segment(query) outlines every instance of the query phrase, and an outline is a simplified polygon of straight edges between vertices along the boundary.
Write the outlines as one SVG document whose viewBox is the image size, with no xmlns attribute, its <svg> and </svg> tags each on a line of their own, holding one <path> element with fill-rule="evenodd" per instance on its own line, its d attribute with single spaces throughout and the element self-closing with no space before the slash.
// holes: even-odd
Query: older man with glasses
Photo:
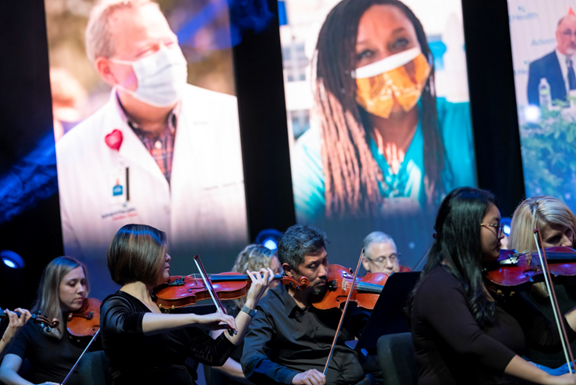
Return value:
<svg viewBox="0 0 576 385">
<path fill-rule="evenodd" d="M 371 273 L 385 273 L 389 275 L 393 273 L 411 271 L 411 269 L 399 265 L 400 253 L 398 253 L 394 240 L 388 235 L 380 231 L 374 231 L 367 236 L 364 241 L 365 256 L 362 263 L 365 269 Z"/>
</svg>

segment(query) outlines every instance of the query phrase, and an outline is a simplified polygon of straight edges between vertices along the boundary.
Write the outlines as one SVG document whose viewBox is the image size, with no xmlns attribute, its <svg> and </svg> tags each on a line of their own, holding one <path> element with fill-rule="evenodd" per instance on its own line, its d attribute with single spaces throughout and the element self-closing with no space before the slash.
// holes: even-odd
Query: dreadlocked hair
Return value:
<svg viewBox="0 0 576 385">
<path fill-rule="evenodd" d="M 319 121 L 321 141 L 321 154 L 325 179 L 326 216 L 330 217 L 336 214 L 342 216 L 345 212 L 363 216 L 381 205 L 382 199 L 379 186 L 384 184 L 382 172 L 370 151 L 366 130 L 363 121 L 367 114 L 356 102 L 357 84 L 351 74 L 356 68 L 356 58 L 355 49 L 359 22 L 365 11 L 373 5 L 392 5 L 398 7 L 413 24 L 423 55 L 428 58 L 432 68 L 421 97 L 422 111 L 421 117 L 424 143 L 424 160 L 428 182 L 430 186 L 428 200 L 433 202 L 445 194 L 441 180 L 441 175 L 445 167 L 444 156 L 444 146 L 438 131 L 434 77 L 433 58 L 421 23 L 411 10 L 399 0 L 344 0 L 331 10 L 322 27 L 319 36 L 314 60 L 316 69 L 315 92 L 316 115 Z"/>
</svg>

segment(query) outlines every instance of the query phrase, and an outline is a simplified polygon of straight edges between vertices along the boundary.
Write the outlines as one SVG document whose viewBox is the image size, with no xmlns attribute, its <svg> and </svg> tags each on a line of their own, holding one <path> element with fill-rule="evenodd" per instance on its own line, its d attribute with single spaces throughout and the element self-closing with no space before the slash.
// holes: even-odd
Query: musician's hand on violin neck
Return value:
<svg viewBox="0 0 576 385">
<path fill-rule="evenodd" d="M 200 315 L 196 315 L 196 326 L 206 330 L 211 330 L 228 329 L 237 330 L 236 323 L 234 317 L 225 314 L 221 312 L 210 313 L 212 314 Z"/>
<path fill-rule="evenodd" d="M 3 336 L 2 337 L 2 341 L 6 344 L 8 344 L 16 334 L 20 328 L 26 324 L 31 317 L 31 313 L 27 310 L 19 308 L 16 308 L 13 312 L 6 309 L 5 312 L 9 318 L 9 324 Z M 16 312 L 20 312 L 20 318 L 18 315 Z"/>
<path fill-rule="evenodd" d="M 270 284 L 274 278 L 274 272 L 269 268 L 263 269 L 257 272 L 246 271 L 252 282 L 249 290 L 247 295 L 246 306 L 249 308 L 254 309 L 256 305 L 260 299 L 266 292 Z"/>
<path fill-rule="evenodd" d="M 297 374 L 293 379 L 292 384 L 316 385 L 321 385 L 326 384 L 326 379 L 324 375 L 314 368 L 305 372 Z"/>
</svg>

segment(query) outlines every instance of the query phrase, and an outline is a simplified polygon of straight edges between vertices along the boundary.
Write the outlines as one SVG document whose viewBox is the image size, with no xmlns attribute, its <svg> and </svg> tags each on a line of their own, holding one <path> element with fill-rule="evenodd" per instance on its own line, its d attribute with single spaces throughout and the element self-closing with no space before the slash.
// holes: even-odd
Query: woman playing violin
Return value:
<svg viewBox="0 0 576 385">
<path fill-rule="evenodd" d="M 60 383 L 66 376 L 84 349 L 83 342 L 72 338 L 66 328 L 66 319 L 68 314 L 81 308 L 89 290 L 89 285 L 85 267 L 75 259 L 67 257 L 59 257 L 50 262 L 44 270 L 38 291 L 38 295 L 32 313 L 39 311 L 49 319 L 57 318 L 60 322 L 56 328 L 43 328 L 38 323 L 28 322 L 17 335 L 13 344 L 9 349 L 0 367 L 0 382 L 11 385 L 30 384 L 30 382 L 21 377 L 18 373 L 24 359 L 29 359 L 34 378 L 37 383 Z M 79 384 L 78 373 L 73 373 L 67 384 Z"/>
<path fill-rule="evenodd" d="M 168 280 L 171 258 L 167 252 L 166 234 L 150 226 L 133 224 L 122 227 L 113 239 L 108 252 L 108 266 L 113 280 L 122 286 L 118 292 L 107 297 L 101 306 L 101 325 L 104 349 L 111 362 L 111 371 L 114 385 L 129 384 L 194 384 L 193 378 L 184 365 L 185 359 L 189 357 L 208 365 L 222 366 L 236 346 L 241 343 L 252 317 L 250 313 L 266 290 L 273 277 L 271 269 L 262 269 L 258 272 L 247 272 L 252 282 L 243 310 L 234 318 L 221 312 L 207 315 L 185 314 L 162 314 L 152 298 L 152 289 Z M 201 329 L 218 329 L 223 327 L 236 333 L 227 332 L 214 339 Z"/>
<path fill-rule="evenodd" d="M 253 244 L 245 247 L 238 255 L 232 269 L 233 272 L 243 273 L 248 270 L 252 271 L 264 268 L 270 268 L 276 274 L 280 274 L 280 264 L 275 250 L 271 250 L 261 245 Z M 210 374 L 210 383 L 222 385 L 245 384 L 252 384 L 246 380 L 239 362 L 242 354 L 243 347 L 243 343 L 236 347 L 224 365 L 220 367 L 207 368 Z M 238 299 L 225 303 L 227 314 L 235 317 L 245 305 L 247 299 L 243 297 Z M 215 338 L 225 331 L 219 330 L 211 333 Z M 278 282 L 274 281 L 270 284 L 270 288 L 275 287 Z"/>
<path fill-rule="evenodd" d="M 435 239 L 428 253 L 428 260 L 409 305 L 416 357 L 420 370 L 419 385 L 443 384 L 491 384 L 516 383 L 517 378 L 540 384 L 576 384 L 576 375 L 570 374 L 555 377 L 537 368 L 520 357 L 525 348 L 526 338 L 545 336 L 550 343 L 559 341 L 553 337 L 558 333 L 549 322 L 528 322 L 522 325 L 499 305 L 489 293 L 484 284 L 482 274 L 482 263 L 493 261 L 499 257 L 500 241 L 503 237 L 500 224 L 500 214 L 494 196 L 486 191 L 470 188 L 458 188 L 450 193 L 441 204 L 435 224 Z M 570 337 L 574 338 L 576 326 L 576 312 L 570 312 L 564 321 Z"/>
<path fill-rule="evenodd" d="M 542 247 L 547 248 L 560 246 L 574 248 L 575 242 L 576 216 L 562 201 L 550 196 L 536 196 L 524 200 L 516 209 L 513 215 L 509 243 L 509 247 L 519 252 L 536 252 L 536 246 L 532 229 L 540 228 L 542 236 Z M 522 293 L 523 296 L 551 319 L 553 319 L 548 293 L 544 283 L 533 284 L 529 294 Z M 552 367 L 556 367 L 564 363 L 561 351 L 554 354 L 547 351 L 541 351 L 537 349 L 532 349 L 529 355 L 532 360 L 541 364 Z M 566 311 L 576 306 L 576 298 L 569 293 L 574 291 L 574 286 L 555 285 L 555 289 L 561 310 Z"/>
</svg>

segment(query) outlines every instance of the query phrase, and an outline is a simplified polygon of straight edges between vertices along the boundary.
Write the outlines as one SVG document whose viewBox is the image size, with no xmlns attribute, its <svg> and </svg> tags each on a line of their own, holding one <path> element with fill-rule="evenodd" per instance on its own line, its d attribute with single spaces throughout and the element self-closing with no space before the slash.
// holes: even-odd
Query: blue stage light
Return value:
<svg viewBox="0 0 576 385">
<path fill-rule="evenodd" d="M 7 266 L 14 269 L 18 267 L 13 261 L 7 258 L 2 258 L 2 262 Z"/>
<path fill-rule="evenodd" d="M 507 236 L 509 236 L 511 231 L 511 218 L 507 217 L 505 217 L 501 219 L 501 224 L 503 229 L 503 233 Z"/>
<path fill-rule="evenodd" d="M 2 250 L 4 251 L 0 251 L 0 257 L 3 263 L 8 267 L 14 269 L 20 269 L 24 268 L 25 264 L 24 261 L 21 256 L 14 252 L 9 250 Z"/>
<path fill-rule="evenodd" d="M 271 239 L 267 239 L 263 244 L 263 246 L 271 250 L 276 250 L 277 248 L 277 243 L 276 241 Z"/>
<path fill-rule="evenodd" d="M 260 231 L 257 236 L 255 240 L 257 244 L 261 244 L 265 247 L 271 250 L 276 250 L 278 241 L 282 234 L 281 232 L 275 229 L 265 229 Z"/>
</svg>

